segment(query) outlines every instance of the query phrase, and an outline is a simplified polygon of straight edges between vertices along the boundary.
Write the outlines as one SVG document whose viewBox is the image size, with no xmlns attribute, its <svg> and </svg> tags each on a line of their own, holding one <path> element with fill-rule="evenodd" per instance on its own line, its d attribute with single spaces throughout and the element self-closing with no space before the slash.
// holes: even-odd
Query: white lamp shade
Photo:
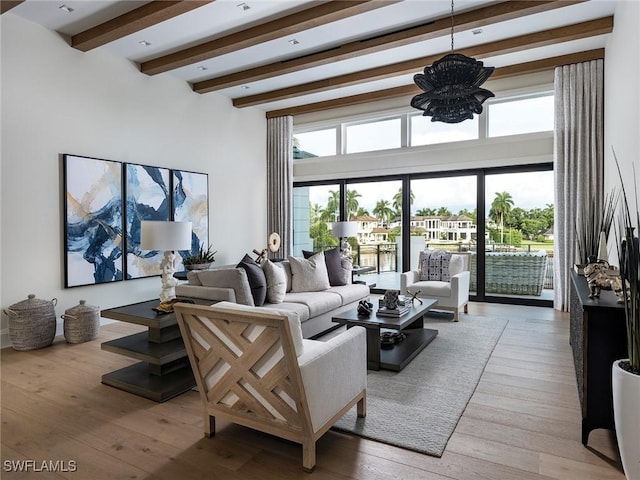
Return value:
<svg viewBox="0 0 640 480">
<path fill-rule="evenodd" d="M 346 221 L 344 222 L 337 222 L 333 223 L 332 228 L 332 233 L 334 237 L 338 237 L 342 238 L 347 237 L 352 237 L 357 235 L 357 222 L 350 222 Z"/>
<path fill-rule="evenodd" d="M 141 237 L 140 248 L 143 250 L 158 250 L 162 251 L 191 250 L 192 222 L 157 221 L 141 221 Z"/>
</svg>

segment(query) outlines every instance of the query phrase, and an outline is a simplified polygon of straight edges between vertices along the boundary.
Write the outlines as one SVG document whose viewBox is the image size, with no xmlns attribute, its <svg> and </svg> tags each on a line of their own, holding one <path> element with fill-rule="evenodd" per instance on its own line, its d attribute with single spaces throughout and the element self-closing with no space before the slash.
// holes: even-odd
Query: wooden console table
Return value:
<svg viewBox="0 0 640 480">
<path fill-rule="evenodd" d="M 596 428 L 614 429 L 612 390 L 612 365 L 615 360 L 628 357 L 626 345 L 626 332 L 625 315 L 623 305 L 617 302 L 617 298 L 612 291 L 603 290 L 599 298 L 590 299 L 586 277 L 577 275 L 572 269 L 571 274 L 570 308 L 570 342 L 572 348 L 579 396 L 582 412 L 582 443 L 587 446 L 589 433 Z"/>
<path fill-rule="evenodd" d="M 174 313 L 160 314 L 151 309 L 159 304 L 159 300 L 152 300 L 100 311 L 102 317 L 147 326 L 149 330 L 106 342 L 100 344 L 103 350 L 141 360 L 139 363 L 102 375 L 102 383 L 159 402 L 163 402 L 189 390 L 196 385 Z M 189 299 L 199 304 L 207 304 L 216 303 L 209 300 Z"/>
</svg>

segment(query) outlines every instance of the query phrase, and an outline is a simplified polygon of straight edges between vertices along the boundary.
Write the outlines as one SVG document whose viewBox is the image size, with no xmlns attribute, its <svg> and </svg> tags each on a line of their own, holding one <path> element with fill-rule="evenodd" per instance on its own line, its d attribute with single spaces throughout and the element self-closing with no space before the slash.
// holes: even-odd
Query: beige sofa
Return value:
<svg viewBox="0 0 640 480">
<path fill-rule="evenodd" d="M 304 338 L 316 338 L 341 325 L 331 322 L 332 317 L 347 310 L 357 308 L 358 302 L 371 294 L 367 285 L 349 283 L 342 286 L 333 286 L 325 290 L 308 292 L 291 292 L 291 269 L 287 260 L 282 263 L 287 276 L 287 288 L 283 303 L 266 303 L 256 308 L 260 309 L 285 311 L 296 313 L 301 322 L 302 331 Z M 187 274 L 187 283 L 176 286 L 176 295 L 183 296 L 208 299 L 214 301 L 228 301 L 244 305 L 255 306 L 246 271 L 241 268 L 230 267 L 212 270 L 192 271 Z M 351 278 L 350 273 L 347 278 Z"/>
</svg>

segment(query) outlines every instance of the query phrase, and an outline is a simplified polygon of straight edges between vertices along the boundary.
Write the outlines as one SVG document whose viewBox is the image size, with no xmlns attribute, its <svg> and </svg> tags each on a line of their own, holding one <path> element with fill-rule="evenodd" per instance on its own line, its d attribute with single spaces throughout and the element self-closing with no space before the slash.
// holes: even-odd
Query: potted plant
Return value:
<svg viewBox="0 0 640 480">
<path fill-rule="evenodd" d="M 199 270 L 208 269 L 215 260 L 215 254 L 218 251 L 212 251 L 212 246 L 210 245 L 205 249 L 202 243 L 197 252 L 193 253 L 189 255 L 183 259 L 183 264 L 187 270 Z"/>
<path fill-rule="evenodd" d="M 616 163 L 622 186 L 622 207 L 618 225 L 618 253 L 623 288 L 627 338 L 627 347 L 629 358 L 614 362 L 612 370 L 612 386 L 615 424 L 619 450 L 625 474 L 629 480 L 640 480 L 640 250 L 638 239 L 634 234 L 634 229 L 640 226 L 640 213 L 638 209 L 638 192 L 635 190 L 635 213 L 630 208 L 627 195 L 622 180 L 622 176 L 616 157 Z"/>
<path fill-rule="evenodd" d="M 606 196 L 601 214 L 599 215 L 595 196 L 590 198 L 589 203 L 584 215 L 576 220 L 575 230 L 578 253 L 580 264 L 576 265 L 576 273 L 583 274 L 584 267 L 588 264 L 599 260 L 598 256 L 602 232 L 606 240 L 608 240 L 619 198 L 619 193 L 615 190 Z"/>
</svg>

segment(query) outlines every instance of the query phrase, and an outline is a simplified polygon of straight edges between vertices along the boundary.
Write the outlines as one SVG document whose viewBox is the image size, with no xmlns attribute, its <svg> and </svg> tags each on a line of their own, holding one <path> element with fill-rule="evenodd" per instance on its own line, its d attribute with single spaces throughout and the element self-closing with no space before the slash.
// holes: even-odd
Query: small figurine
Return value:
<svg viewBox="0 0 640 480">
<path fill-rule="evenodd" d="M 399 290 L 386 290 L 383 301 L 384 307 L 389 310 L 394 310 L 398 308 L 398 304 Z"/>
<path fill-rule="evenodd" d="M 361 300 L 358 305 L 357 310 L 359 316 L 365 317 L 369 317 L 371 314 L 373 310 L 373 304 L 370 302 L 366 300 Z"/>
<path fill-rule="evenodd" d="M 618 298 L 618 302 L 622 303 L 622 284 L 619 277 L 610 277 L 605 273 L 609 268 L 609 264 L 605 262 L 598 262 L 594 263 L 590 263 L 584 267 L 584 274 L 587 280 L 590 294 L 589 293 L 589 298 L 599 298 L 601 289 L 609 290 L 613 290 Z"/>
<path fill-rule="evenodd" d="M 418 301 L 421 306 L 423 303 L 421 299 L 417 296 L 422 292 L 419 290 L 414 293 L 411 293 L 409 292 L 411 296 L 410 299 L 412 306 L 414 301 Z"/>
</svg>

